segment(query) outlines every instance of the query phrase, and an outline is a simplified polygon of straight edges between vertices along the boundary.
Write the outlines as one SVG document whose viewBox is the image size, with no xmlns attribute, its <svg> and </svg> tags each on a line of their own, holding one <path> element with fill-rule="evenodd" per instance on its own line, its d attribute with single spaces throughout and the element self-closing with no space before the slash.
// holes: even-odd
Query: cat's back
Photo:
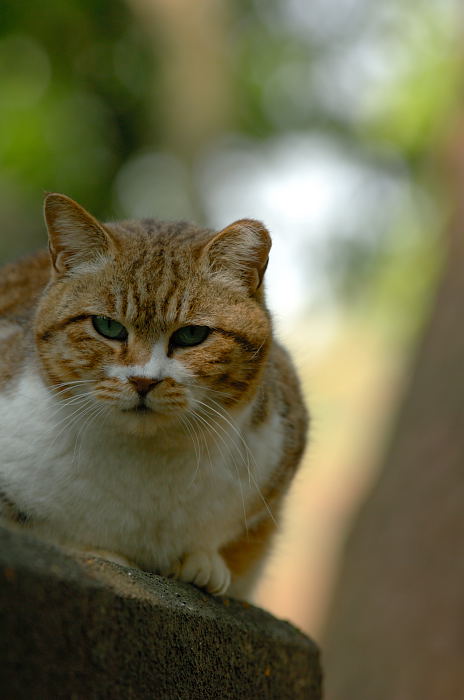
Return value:
<svg viewBox="0 0 464 700">
<path fill-rule="evenodd" d="M 43 250 L 34 255 L 4 266 L 0 268 L 0 391 L 19 373 L 27 347 L 27 340 L 32 320 L 33 311 L 40 295 L 48 282 L 50 273 L 50 265 L 48 253 Z"/>
</svg>

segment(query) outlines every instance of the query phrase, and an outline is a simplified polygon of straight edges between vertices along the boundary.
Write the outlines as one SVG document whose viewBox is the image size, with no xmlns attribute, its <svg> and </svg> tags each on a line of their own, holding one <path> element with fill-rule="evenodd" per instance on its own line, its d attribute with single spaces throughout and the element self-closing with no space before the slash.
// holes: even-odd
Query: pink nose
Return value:
<svg viewBox="0 0 464 700">
<path fill-rule="evenodd" d="M 145 397 L 161 380 L 148 377 L 142 377 L 132 376 L 128 378 L 130 383 L 134 386 L 137 392 L 141 397 Z"/>
</svg>

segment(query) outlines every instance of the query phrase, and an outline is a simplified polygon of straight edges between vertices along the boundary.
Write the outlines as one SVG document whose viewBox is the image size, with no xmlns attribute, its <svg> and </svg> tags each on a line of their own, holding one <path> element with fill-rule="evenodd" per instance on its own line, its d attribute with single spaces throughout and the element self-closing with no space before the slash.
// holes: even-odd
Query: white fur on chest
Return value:
<svg viewBox="0 0 464 700">
<path fill-rule="evenodd" d="M 277 416 L 258 431 L 243 430 L 239 439 L 235 426 L 210 442 L 208 449 L 181 432 L 178 442 L 164 440 L 162 432 L 150 441 L 121 435 L 103 420 L 84 424 L 85 418 L 76 420 L 69 427 L 60 403 L 46 389 L 38 377 L 29 374 L 9 393 L 0 393 L 0 484 L 21 509 L 31 514 L 35 530 L 61 542 L 92 549 L 105 549 L 120 553 L 149 569 L 162 570 L 187 551 L 200 548 L 216 550 L 239 534 L 246 519 L 247 505 L 259 498 L 259 490 L 266 482 L 279 460 L 282 436 Z M 235 420 L 243 425 L 246 415 Z"/>
</svg>

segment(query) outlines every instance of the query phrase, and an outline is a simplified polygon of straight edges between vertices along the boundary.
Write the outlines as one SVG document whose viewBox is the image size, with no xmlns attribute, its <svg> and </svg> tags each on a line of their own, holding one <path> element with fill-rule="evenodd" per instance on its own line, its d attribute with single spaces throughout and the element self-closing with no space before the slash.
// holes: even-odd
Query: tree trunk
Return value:
<svg viewBox="0 0 464 700">
<path fill-rule="evenodd" d="M 447 241 L 447 259 L 440 288 L 416 360 L 415 367 L 381 476 L 358 516 L 348 541 L 327 629 L 324 662 L 329 700 L 453 700 L 464 697 L 464 207 L 462 203 Z"/>
</svg>

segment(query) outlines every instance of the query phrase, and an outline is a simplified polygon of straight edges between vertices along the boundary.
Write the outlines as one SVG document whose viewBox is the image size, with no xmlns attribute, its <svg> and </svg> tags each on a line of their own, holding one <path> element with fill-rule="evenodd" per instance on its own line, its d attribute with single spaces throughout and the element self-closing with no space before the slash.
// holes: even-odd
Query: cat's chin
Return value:
<svg viewBox="0 0 464 700">
<path fill-rule="evenodd" d="M 114 411 L 112 417 L 117 430 L 124 433 L 141 437 L 147 437 L 156 435 L 160 431 L 165 431 L 170 424 L 174 425 L 179 422 L 175 414 L 162 414 L 144 406 L 131 409 L 118 410 Z"/>
<path fill-rule="evenodd" d="M 135 415 L 154 415 L 154 411 L 144 404 L 140 405 L 138 405 L 130 409 L 123 409 L 123 413 L 125 413 Z"/>
</svg>

